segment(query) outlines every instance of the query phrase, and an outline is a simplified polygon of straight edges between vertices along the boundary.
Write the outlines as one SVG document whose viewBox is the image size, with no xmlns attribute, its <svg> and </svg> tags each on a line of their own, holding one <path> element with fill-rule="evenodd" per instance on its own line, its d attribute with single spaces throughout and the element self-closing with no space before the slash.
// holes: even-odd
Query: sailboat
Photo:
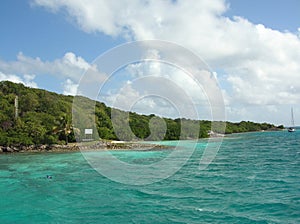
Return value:
<svg viewBox="0 0 300 224">
<path fill-rule="evenodd" d="M 293 108 L 291 108 L 291 124 L 292 126 L 288 128 L 288 132 L 295 132 L 295 127 L 294 129 L 295 126 L 294 121 Z"/>
</svg>

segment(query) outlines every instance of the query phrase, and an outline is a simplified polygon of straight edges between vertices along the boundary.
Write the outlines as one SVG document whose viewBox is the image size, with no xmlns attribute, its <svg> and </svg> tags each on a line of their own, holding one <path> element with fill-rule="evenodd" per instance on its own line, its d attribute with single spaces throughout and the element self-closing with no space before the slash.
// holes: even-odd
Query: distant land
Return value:
<svg viewBox="0 0 300 224">
<path fill-rule="evenodd" d="M 59 94 L 40 89 L 30 88 L 23 85 L 3 80 L 0 84 L 0 147 L 8 147 L 12 146 L 16 148 L 25 147 L 31 148 L 38 145 L 48 146 L 55 145 L 63 145 L 76 142 L 74 131 L 76 131 L 72 124 L 72 105 L 74 97 Z M 111 108 L 100 102 L 96 102 L 95 111 L 95 115 L 96 129 L 92 138 L 97 141 L 101 139 L 104 140 L 118 140 L 135 141 L 130 136 L 123 139 L 119 139 L 114 131 L 111 120 Z M 187 131 L 183 137 L 181 134 L 181 124 L 182 120 L 188 121 L 192 123 L 197 121 L 181 118 L 176 119 L 164 118 L 159 118 L 164 120 L 166 124 L 166 129 L 163 140 L 193 139 L 210 137 L 211 131 L 211 121 L 203 120 L 199 121 L 199 135 L 196 137 L 194 133 Z M 130 111 L 129 116 L 129 122 L 132 132 L 140 139 L 144 139 L 150 136 L 147 140 L 161 140 L 158 136 L 150 135 L 149 121 L 157 116 L 153 114 L 149 115 L 141 115 Z M 277 126 L 267 123 L 256 123 L 248 121 L 243 121 L 236 123 L 230 122 L 226 122 L 226 127 L 225 134 L 248 132 L 272 130 L 280 130 L 285 129 L 283 125 Z M 214 130 L 214 134 L 218 134 L 218 130 Z M 85 130 L 76 130 L 82 133 Z"/>
</svg>

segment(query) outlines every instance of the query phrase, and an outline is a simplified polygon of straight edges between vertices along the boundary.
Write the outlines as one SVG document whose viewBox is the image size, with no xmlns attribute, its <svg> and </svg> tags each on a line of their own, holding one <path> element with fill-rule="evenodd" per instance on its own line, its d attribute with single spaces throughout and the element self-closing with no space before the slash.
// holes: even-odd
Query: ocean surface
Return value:
<svg viewBox="0 0 300 224">
<path fill-rule="evenodd" d="M 215 159 L 205 170 L 199 170 L 199 160 L 207 143 L 206 139 L 199 141 L 193 154 L 186 164 L 173 175 L 156 183 L 140 186 L 128 185 L 113 181 L 99 174 L 88 164 L 80 152 L 71 153 L 11 154 L 0 154 L 0 223 L 152 223 L 300 223 L 300 130 L 293 133 L 284 132 L 270 132 L 237 134 L 224 138 L 223 143 Z M 122 161 L 134 164 L 150 164 L 169 156 L 170 150 L 159 151 L 116 151 L 112 153 Z M 121 175 L 124 170 L 115 166 L 115 171 Z M 104 157 L 111 152 L 102 152 Z M 186 148 L 192 143 L 187 141 Z M 52 179 L 45 178 L 50 174 Z M 166 142 L 171 145 L 176 142 Z"/>
</svg>

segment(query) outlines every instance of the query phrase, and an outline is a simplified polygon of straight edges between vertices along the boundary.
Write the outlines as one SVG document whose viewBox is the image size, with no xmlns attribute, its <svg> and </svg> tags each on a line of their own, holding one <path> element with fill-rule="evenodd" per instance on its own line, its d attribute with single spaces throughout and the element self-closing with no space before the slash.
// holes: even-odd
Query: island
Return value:
<svg viewBox="0 0 300 224">
<path fill-rule="evenodd" d="M 76 139 L 75 131 L 79 131 L 72 126 L 72 105 L 74 97 L 55 93 L 40 89 L 27 87 L 22 84 L 5 81 L 0 82 L 0 152 L 41 151 L 71 151 L 78 150 L 78 146 L 76 142 L 80 142 L 84 139 Z M 166 124 L 166 130 L 163 137 L 163 140 L 195 139 L 214 137 L 226 134 L 274 130 L 284 130 L 284 125 L 277 126 L 267 123 L 257 123 L 249 121 L 242 121 L 237 123 L 225 121 L 219 121 L 220 125 L 227 124 L 224 133 L 219 133 L 218 130 L 212 130 L 211 125 L 211 121 L 204 120 L 196 121 L 184 118 L 161 118 L 154 114 L 146 115 L 129 112 L 129 122 L 131 130 L 138 139 L 146 139 L 150 134 L 149 121 L 154 118 L 163 119 Z M 96 126 L 91 138 L 94 142 L 93 147 L 109 149 L 126 148 L 131 148 L 139 144 L 135 142 L 136 139 L 127 138 L 128 143 L 124 144 L 117 144 L 116 141 L 123 140 L 118 138 L 115 132 L 110 118 L 112 109 L 101 102 L 95 102 L 95 120 Z M 181 123 L 183 120 L 192 124 L 198 121 L 199 127 L 198 137 L 193 132 L 186 132 L 185 136 L 181 136 Z M 151 136 L 150 141 L 162 140 L 160 136 Z"/>
</svg>

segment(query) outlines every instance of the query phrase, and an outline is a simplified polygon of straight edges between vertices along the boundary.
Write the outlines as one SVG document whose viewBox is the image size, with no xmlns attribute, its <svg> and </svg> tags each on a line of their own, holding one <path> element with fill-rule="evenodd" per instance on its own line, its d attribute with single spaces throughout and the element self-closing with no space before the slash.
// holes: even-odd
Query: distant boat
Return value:
<svg viewBox="0 0 300 224">
<path fill-rule="evenodd" d="M 288 128 L 288 132 L 295 132 L 295 127 L 294 129 L 295 126 L 294 121 L 293 108 L 291 108 L 291 127 Z"/>
</svg>

